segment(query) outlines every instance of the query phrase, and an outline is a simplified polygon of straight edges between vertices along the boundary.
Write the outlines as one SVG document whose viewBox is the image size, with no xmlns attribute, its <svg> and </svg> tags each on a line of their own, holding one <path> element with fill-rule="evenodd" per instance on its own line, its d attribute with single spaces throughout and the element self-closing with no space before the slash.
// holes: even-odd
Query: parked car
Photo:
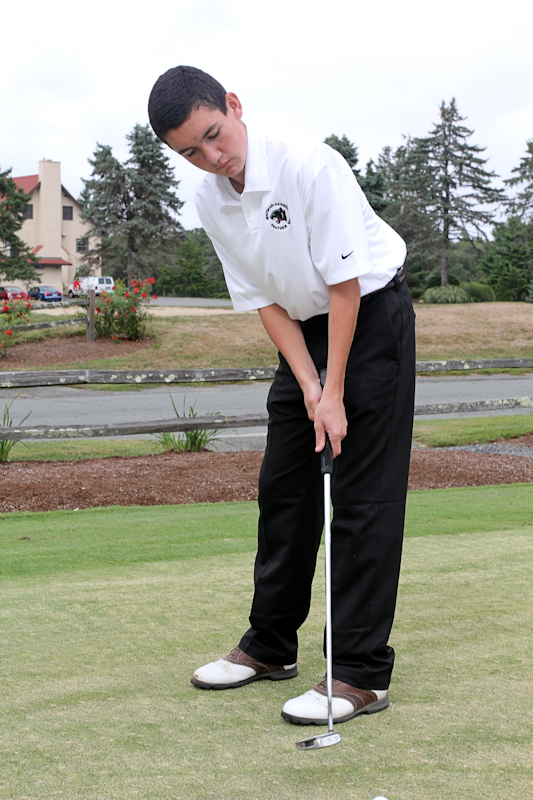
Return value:
<svg viewBox="0 0 533 800">
<path fill-rule="evenodd" d="M 29 300 L 29 295 L 18 287 L 8 286 L 0 287 L 0 300 L 13 300 L 18 299 Z"/>
<path fill-rule="evenodd" d="M 42 301 L 58 302 L 62 302 L 62 292 L 51 286 L 39 286 L 31 289 L 29 294 L 30 298 Z"/>
<path fill-rule="evenodd" d="M 95 293 L 98 297 L 103 291 L 110 293 L 114 291 L 115 284 L 113 278 L 108 276 L 97 277 L 91 276 L 93 277 L 84 277 L 76 279 L 69 285 L 68 294 L 70 298 L 86 294 L 89 289 L 95 289 Z"/>
</svg>

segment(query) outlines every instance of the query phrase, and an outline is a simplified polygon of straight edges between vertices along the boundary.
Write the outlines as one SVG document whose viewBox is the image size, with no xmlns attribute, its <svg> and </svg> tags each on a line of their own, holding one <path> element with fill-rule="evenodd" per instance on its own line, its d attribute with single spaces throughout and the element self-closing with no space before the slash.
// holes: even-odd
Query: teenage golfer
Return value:
<svg viewBox="0 0 533 800">
<path fill-rule="evenodd" d="M 280 352 L 278 370 L 268 398 L 268 438 L 259 481 L 259 531 L 250 626 L 235 649 L 221 659 L 198 668 L 191 681 L 203 689 L 235 688 L 259 679 L 282 680 L 297 676 L 297 631 L 308 615 L 312 583 L 323 524 L 322 480 L 319 457 L 328 433 L 334 453 L 332 546 L 333 716 L 335 723 L 386 708 L 395 652 L 388 644 L 394 613 L 400 564 L 413 415 L 415 366 L 414 314 L 402 267 L 406 252 L 403 240 L 373 212 L 346 161 L 326 144 L 270 137 L 244 125 L 240 100 L 205 72 L 181 65 L 163 74 L 152 88 L 149 104 L 150 121 L 158 138 L 206 174 L 195 197 L 200 219 L 220 258 L 236 312 L 258 310 L 265 329 Z M 282 716 L 293 723 L 323 724 L 328 720 L 325 681 L 284 704 Z M 327 366 L 327 380 L 322 391 L 318 373 Z"/>
</svg>

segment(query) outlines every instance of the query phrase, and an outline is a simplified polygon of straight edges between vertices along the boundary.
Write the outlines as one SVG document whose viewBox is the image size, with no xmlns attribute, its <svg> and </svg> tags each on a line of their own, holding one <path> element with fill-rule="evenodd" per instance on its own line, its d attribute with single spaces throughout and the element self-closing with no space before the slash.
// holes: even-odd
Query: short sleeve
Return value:
<svg viewBox="0 0 533 800">
<path fill-rule="evenodd" d="M 325 164 L 314 178 L 304 200 L 304 211 L 308 234 L 311 257 L 316 268 L 327 285 L 331 285 L 362 276 L 372 271 L 374 267 L 371 255 L 367 229 L 370 217 L 375 215 L 368 203 L 351 170 L 338 169 L 335 165 Z"/>
</svg>

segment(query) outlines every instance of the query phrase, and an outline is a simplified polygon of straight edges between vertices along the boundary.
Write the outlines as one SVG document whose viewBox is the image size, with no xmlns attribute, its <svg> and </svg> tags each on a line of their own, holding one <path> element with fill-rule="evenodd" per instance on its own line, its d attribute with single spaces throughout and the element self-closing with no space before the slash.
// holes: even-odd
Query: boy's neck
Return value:
<svg viewBox="0 0 533 800">
<path fill-rule="evenodd" d="M 233 178 L 229 178 L 229 180 L 232 186 L 237 193 L 242 194 L 244 189 L 244 183 L 242 183 L 238 180 Z"/>
</svg>

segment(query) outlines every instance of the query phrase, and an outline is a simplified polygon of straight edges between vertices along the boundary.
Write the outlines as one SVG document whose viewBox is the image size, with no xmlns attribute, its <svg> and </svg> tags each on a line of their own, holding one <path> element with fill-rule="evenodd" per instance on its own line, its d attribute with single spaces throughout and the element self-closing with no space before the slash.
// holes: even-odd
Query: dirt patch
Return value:
<svg viewBox="0 0 533 800">
<path fill-rule="evenodd" d="M 140 342 L 134 342 L 122 340 L 113 341 L 109 338 L 99 338 L 93 343 L 86 342 L 84 337 L 71 336 L 63 339 L 45 339 L 38 341 L 18 344 L 9 349 L 6 356 L 0 360 L 0 371 L 29 371 L 41 369 L 45 366 L 52 365 L 60 369 L 62 365 L 80 363 L 107 358 L 126 357 L 150 347 L 155 341 L 153 337 L 148 337 Z"/>
<path fill-rule="evenodd" d="M 40 511 L 83 508 L 110 505 L 158 505 L 209 502 L 230 502 L 256 499 L 259 470 L 263 452 L 218 453 L 217 452 L 162 454 L 141 457 L 97 459 L 79 462 L 17 462 L 0 466 L 0 511 L 26 510 Z M 500 484 L 504 483 L 533 482 L 533 459 L 522 457 L 447 451 L 429 450 L 413 452 L 409 485 L 410 490 Z"/>
</svg>

